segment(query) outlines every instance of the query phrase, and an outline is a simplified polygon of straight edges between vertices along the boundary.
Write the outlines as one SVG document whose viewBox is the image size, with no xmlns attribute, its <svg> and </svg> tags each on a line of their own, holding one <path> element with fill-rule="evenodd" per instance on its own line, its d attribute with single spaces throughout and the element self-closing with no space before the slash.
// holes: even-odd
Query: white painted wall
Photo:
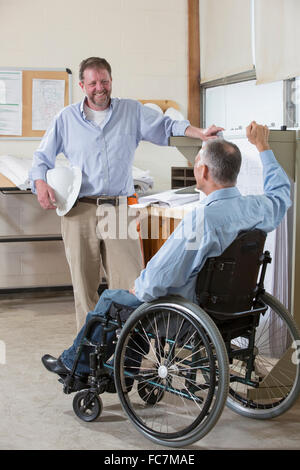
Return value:
<svg viewBox="0 0 300 470">
<path fill-rule="evenodd" d="M 70 68 L 73 74 L 73 103 L 82 100 L 82 92 L 78 85 L 78 66 L 82 59 L 93 55 L 104 57 L 111 63 L 113 79 L 113 96 L 137 99 L 169 99 L 177 102 L 183 115 L 187 116 L 187 0 L 91 0 L 84 2 L 77 0 L 1 0 L 0 5 L 0 67 Z M 0 286 L 27 284 L 24 274 L 28 273 L 28 283 L 52 285 L 54 272 L 61 272 L 56 281 L 62 284 L 70 279 L 63 256 L 59 256 L 62 244 L 52 242 L 27 245 L 0 244 L 0 263 L 4 267 L 0 280 Z M 31 196 L 26 196 L 10 199 L 14 196 L 1 197 L 0 206 L 1 223 L 0 234 L 12 233 L 39 233 L 41 226 L 49 227 L 49 233 L 59 232 L 59 220 L 55 215 L 39 210 Z M 159 147 L 142 142 L 136 152 L 135 166 L 149 170 L 154 178 L 156 191 L 169 189 L 171 181 L 171 166 L 187 165 L 184 158 L 175 148 Z M 31 156 L 38 145 L 37 141 L 0 141 L 0 155 Z M 49 253 L 61 260 L 61 264 L 46 262 Z M 24 227 L 24 209 L 31 222 Z M 41 267 L 37 268 L 39 260 L 44 260 Z"/>
</svg>

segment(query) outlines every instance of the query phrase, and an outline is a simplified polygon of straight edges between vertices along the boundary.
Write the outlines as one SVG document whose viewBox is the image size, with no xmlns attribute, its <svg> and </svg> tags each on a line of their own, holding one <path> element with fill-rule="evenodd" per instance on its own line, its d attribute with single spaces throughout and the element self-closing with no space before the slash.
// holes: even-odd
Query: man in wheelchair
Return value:
<svg viewBox="0 0 300 470">
<path fill-rule="evenodd" d="M 146 302 L 175 295 L 197 304 L 196 293 L 196 284 L 198 275 L 208 258 L 217 257 L 225 251 L 242 231 L 258 229 L 264 232 L 270 232 L 278 226 L 291 204 L 289 179 L 278 163 L 268 144 L 269 129 L 253 121 L 247 128 L 247 138 L 258 149 L 263 168 L 264 191 L 262 195 L 242 196 L 236 187 L 236 183 L 241 164 L 241 153 L 237 146 L 220 138 L 208 140 L 195 159 L 194 173 L 198 188 L 208 196 L 193 210 L 187 214 L 162 247 L 150 261 L 137 279 L 132 291 L 118 290 L 106 290 L 101 296 L 94 310 L 87 314 L 86 323 L 75 339 L 73 344 L 57 358 L 48 355 L 42 356 L 42 361 L 47 370 L 59 375 L 67 393 L 87 388 L 87 378 L 96 366 L 93 362 L 93 352 L 96 344 L 102 355 L 103 364 L 113 355 L 119 332 L 123 324 L 133 311 Z M 130 338 L 132 346 L 124 361 L 124 367 L 129 370 L 133 367 L 138 370 L 141 360 L 141 350 L 145 356 L 152 346 L 146 342 L 146 333 L 138 336 L 133 333 Z M 104 391 L 115 392 L 113 374 L 105 374 Z M 163 380 L 166 369 L 161 364 L 159 377 Z M 110 328 L 108 318 L 118 323 L 116 328 Z M 129 376 L 126 381 L 126 386 L 130 388 L 132 381 Z M 82 348 L 82 342 L 85 337 L 89 338 Z M 157 325 L 157 330 L 163 325 L 162 320 Z M 71 384 L 67 379 L 71 374 L 73 378 Z"/>
</svg>

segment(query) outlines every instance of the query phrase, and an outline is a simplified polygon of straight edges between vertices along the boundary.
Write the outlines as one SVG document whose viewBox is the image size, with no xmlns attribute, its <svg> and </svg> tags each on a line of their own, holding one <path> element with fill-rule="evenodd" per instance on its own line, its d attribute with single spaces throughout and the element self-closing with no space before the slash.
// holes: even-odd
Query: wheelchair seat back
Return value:
<svg viewBox="0 0 300 470">
<path fill-rule="evenodd" d="M 257 281 L 261 264 L 266 234 L 260 230 L 256 229 L 255 230 L 240 232 L 238 236 L 224 252 L 219 257 L 209 258 L 198 275 L 196 286 L 196 294 L 199 305 L 209 314 L 216 319 L 220 320 L 224 320 L 249 314 L 252 306 L 256 291 Z"/>
</svg>

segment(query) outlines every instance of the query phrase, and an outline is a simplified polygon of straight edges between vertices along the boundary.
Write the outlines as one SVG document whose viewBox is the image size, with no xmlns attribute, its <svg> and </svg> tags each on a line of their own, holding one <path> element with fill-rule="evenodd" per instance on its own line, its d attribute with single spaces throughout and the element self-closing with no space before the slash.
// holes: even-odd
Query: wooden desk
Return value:
<svg viewBox="0 0 300 470">
<path fill-rule="evenodd" d="M 6 188 L 15 188 L 17 189 L 15 184 L 10 180 L 0 173 L 0 189 L 3 190 Z"/>
<path fill-rule="evenodd" d="M 181 221 L 186 213 L 192 209 L 187 206 L 181 206 L 174 208 L 151 206 L 141 211 L 141 235 L 142 235 L 145 265 L 154 256 Z"/>
</svg>

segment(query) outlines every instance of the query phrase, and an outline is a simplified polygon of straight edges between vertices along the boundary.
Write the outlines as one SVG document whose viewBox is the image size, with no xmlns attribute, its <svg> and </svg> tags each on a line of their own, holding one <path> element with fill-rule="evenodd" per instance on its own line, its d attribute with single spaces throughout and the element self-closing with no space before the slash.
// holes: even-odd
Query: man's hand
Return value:
<svg viewBox="0 0 300 470">
<path fill-rule="evenodd" d="M 252 121 L 246 129 L 246 134 L 249 141 L 251 143 L 256 146 L 257 150 L 260 152 L 270 149 L 268 142 L 269 130 L 267 126 L 260 125 L 258 124 L 254 121 Z"/>
<path fill-rule="evenodd" d="M 134 296 L 135 294 L 135 288 L 133 285 L 133 287 L 129 289 L 129 293 L 133 294 Z"/>
<path fill-rule="evenodd" d="M 56 209 L 55 200 L 55 196 L 54 191 L 45 181 L 40 179 L 41 180 L 35 180 L 35 187 L 37 191 L 37 198 L 40 204 L 43 209 Z"/>
<path fill-rule="evenodd" d="M 204 141 L 217 138 L 217 133 L 223 130 L 224 130 L 224 128 L 215 126 L 216 125 L 212 125 L 207 128 L 208 129 L 203 129 L 192 126 L 188 126 L 185 131 L 185 135 L 188 137 L 199 138 L 203 141 Z"/>
</svg>

